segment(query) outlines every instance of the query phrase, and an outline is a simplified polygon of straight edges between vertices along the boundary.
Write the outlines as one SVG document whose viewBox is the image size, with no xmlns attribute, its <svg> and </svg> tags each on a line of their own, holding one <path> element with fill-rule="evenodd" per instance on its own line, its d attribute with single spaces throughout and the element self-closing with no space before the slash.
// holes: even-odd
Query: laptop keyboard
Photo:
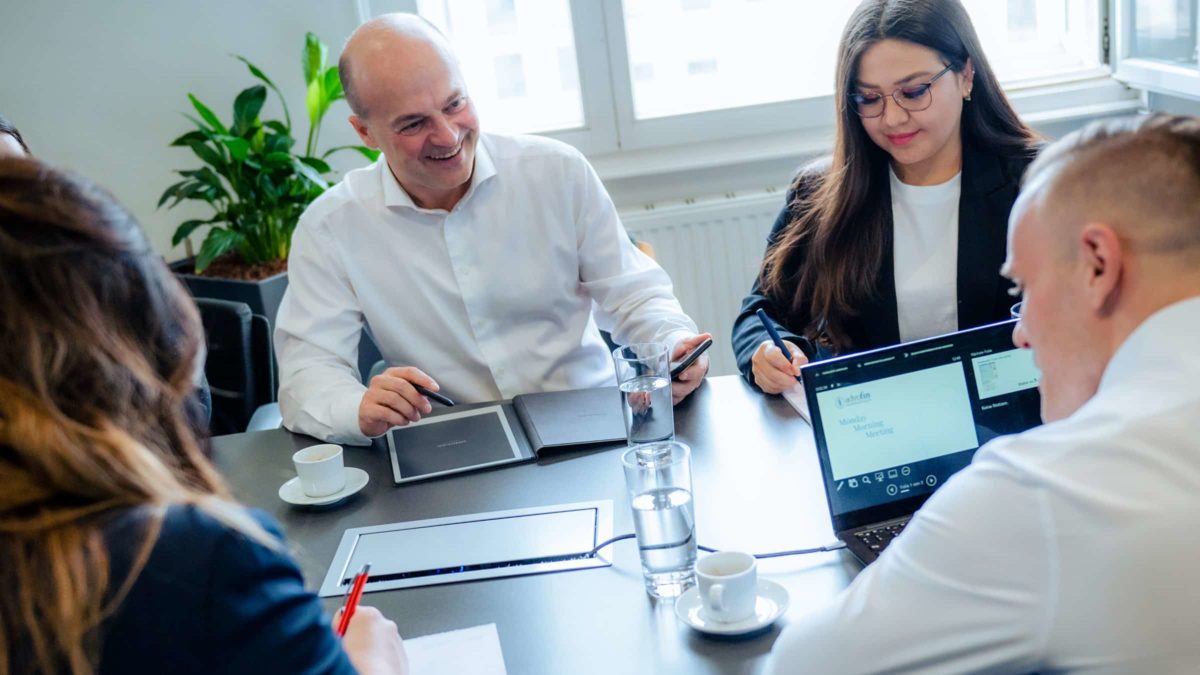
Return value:
<svg viewBox="0 0 1200 675">
<path fill-rule="evenodd" d="M 901 521 L 889 523 L 875 528 L 855 532 L 854 535 L 864 546 L 879 554 L 905 527 L 910 519 L 905 519 Z"/>
</svg>

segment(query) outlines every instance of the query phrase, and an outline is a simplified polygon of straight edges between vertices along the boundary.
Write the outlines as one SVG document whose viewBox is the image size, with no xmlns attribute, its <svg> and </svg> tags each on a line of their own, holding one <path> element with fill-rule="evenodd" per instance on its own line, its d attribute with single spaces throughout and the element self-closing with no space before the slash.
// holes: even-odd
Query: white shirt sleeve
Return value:
<svg viewBox="0 0 1200 675">
<path fill-rule="evenodd" d="M 356 362 L 363 321 L 357 298 L 343 271 L 332 242 L 323 241 L 323 232 L 303 219 L 295 231 L 289 261 L 289 284 L 276 318 L 275 343 L 280 369 L 279 400 L 284 426 L 294 432 L 307 434 L 330 442 L 363 445 L 371 443 L 358 425 L 358 409 L 366 389 L 360 380 Z"/>
<path fill-rule="evenodd" d="M 1057 584 L 1051 521 L 1043 492 L 1024 484 L 994 466 L 972 468 L 954 477 L 926 503 L 902 533 L 833 603 L 785 629 L 773 652 L 770 673 L 1012 673 L 1033 671 L 1045 649 Z"/>
<path fill-rule="evenodd" d="M 620 220 L 615 206 L 593 168 L 579 155 L 576 164 L 581 178 L 573 182 L 577 195 L 576 229 L 578 241 L 580 281 L 594 301 L 598 312 L 597 323 L 602 326 L 612 326 L 613 339 L 620 344 L 660 341 L 672 348 L 677 341 L 697 332 L 696 324 L 683 311 L 673 292 L 672 282 L 664 270 L 653 260 L 636 248 Z"/>
</svg>

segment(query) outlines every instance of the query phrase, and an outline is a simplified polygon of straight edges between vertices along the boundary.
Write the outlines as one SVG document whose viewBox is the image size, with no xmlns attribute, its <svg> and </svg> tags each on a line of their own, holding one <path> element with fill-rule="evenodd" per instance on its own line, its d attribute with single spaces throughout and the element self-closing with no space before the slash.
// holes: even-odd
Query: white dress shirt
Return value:
<svg viewBox="0 0 1200 675">
<path fill-rule="evenodd" d="M 358 423 L 358 408 L 365 390 L 356 367 L 360 331 L 367 327 L 388 364 L 415 366 L 430 375 L 448 396 L 463 403 L 505 399 L 521 393 L 601 386 L 616 383 L 610 355 L 599 333 L 592 311 L 620 344 L 647 341 L 674 342 L 696 332 L 696 325 L 682 311 L 665 271 L 633 246 L 601 181 L 581 154 L 569 146 L 549 139 L 481 134 L 469 190 L 452 211 L 418 208 L 392 175 L 385 161 L 349 173 L 308 208 L 295 231 L 289 262 L 289 286 L 277 315 L 275 341 L 280 367 L 280 406 L 286 428 L 335 442 L 366 444 Z"/>
<path fill-rule="evenodd" d="M 958 331 L 957 290 L 957 269 L 961 183 L 961 172 L 945 183 L 929 186 L 916 186 L 903 183 L 893 171 L 889 171 L 892 198 L 894 274 L 900 339 L 904 342 Z"/>
<path fill-rule="evenodd" d="M 1106 368 L 1097 394 L 1070 418 L 992 442 L 980 449 L 972 464 L 935 493 L 896 540 L 832 604 L 789 626 L 775 646 L 772 673 L 1027 673 L 1032 671 L 1086 673 L 1196 673 L 1200 668 L 1200 585 L 1195 568 L 1200 557 L 1200 454 L 1196 425 L 1200 417 L 1200 356 L 1195 336 L 1200 332 L 1200 296 L 1172 305 L 1150 317 L 1125 341 Z"/>
</svg>

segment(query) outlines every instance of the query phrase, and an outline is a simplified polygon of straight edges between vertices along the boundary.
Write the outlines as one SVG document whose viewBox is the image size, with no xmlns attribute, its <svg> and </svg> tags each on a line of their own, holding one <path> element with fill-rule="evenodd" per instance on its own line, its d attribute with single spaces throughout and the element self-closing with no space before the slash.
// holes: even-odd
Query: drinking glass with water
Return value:
<svg viewBox="0 0 1200 675">
<path fill-rule="evenodd" d="M 674 434 L 671 383 L 669 368 L 669 349 L 664 343 L 637 343 L 614 349 L 613 356 L 618 385 L 621 393 L 622 409 L 627 435 L 627 441 L 630 446 L 674 439 Z"/>
<path fill-rule="evenodd" d="M 687 445 L 672 440 L 631 447 L 622 455 L 622 460 L 647 592 L 654 597 L 666 598 L 680 595 L 695 583 L 694 569 L 697 553 L 690 464 L 690 450 Z"/>
</svg>

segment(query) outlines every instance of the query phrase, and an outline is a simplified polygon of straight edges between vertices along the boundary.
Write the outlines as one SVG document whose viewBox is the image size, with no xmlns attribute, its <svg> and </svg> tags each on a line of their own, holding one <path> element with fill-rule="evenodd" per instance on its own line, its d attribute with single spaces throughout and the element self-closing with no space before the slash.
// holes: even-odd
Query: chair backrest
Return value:
<svg viewBox="0 0 1200 675">
<path fill-rule="evenodd" d="M 214 435 L 243 431 L 257 407 L 275 400 L 275 368 L 268 321 L 262 315 L 254 315 L 246 303 L 206 298 L 196 298 L 206 333 L 208 350 L 205 370 L 212 397 L 212 416 L 210 427 Z"/>
</svg>

